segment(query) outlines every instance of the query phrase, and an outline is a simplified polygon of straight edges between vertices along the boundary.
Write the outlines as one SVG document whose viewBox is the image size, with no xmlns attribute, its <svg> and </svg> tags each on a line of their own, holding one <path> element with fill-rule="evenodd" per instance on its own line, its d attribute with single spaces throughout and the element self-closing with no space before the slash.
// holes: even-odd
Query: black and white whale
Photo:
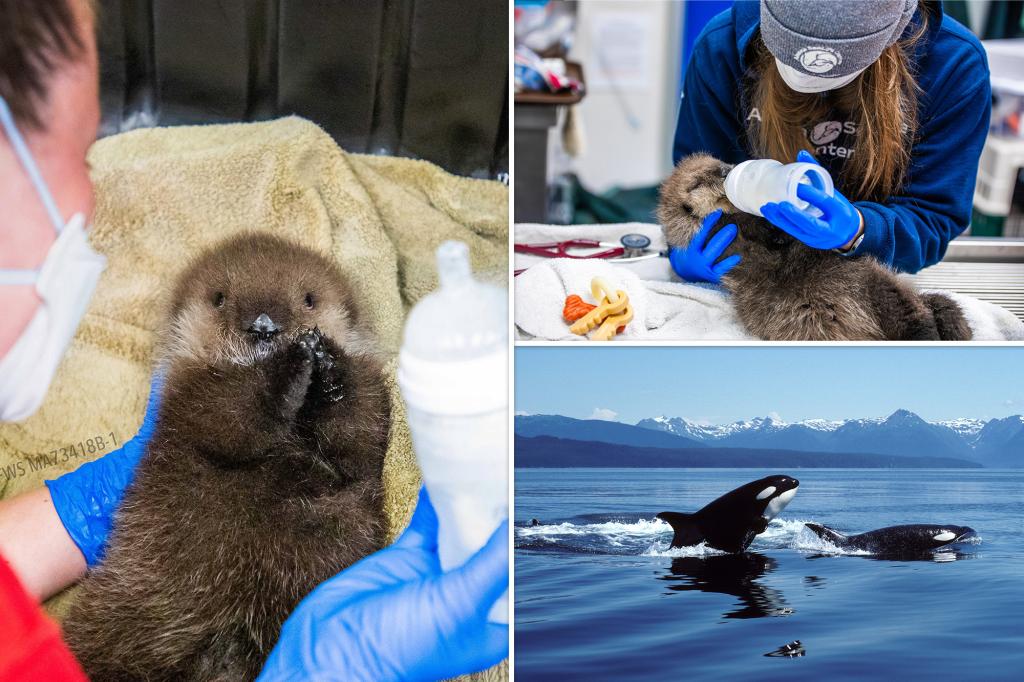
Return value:
<svg viewBox="0 0 1024 682">
<path fill-rule="evenodd" d="M 748 483 L 723 495 L 694 513 L 662 512 L 656 516 L 671 525 L 674 532 L 671 548 L 696 545 L 704 542 L 708 546 L 727 552 L 742 552 L 748 547 L 756 535 L 765 531 L 769 523 L 795 496 L 799 483 L 796 479 L 782 475 L 774 475 Z"/>
<path fill-rule="evenodd" d="M 843 549 L 853 549 L 865 551 L 878 555 L 895 556 L 909 556 L 920 555 L 942 547 L 976 537 L 975 531 L 971 527 L 952 525 L 916 524 L 892 526 L 854 535 L 846 535 L 829 527 L 814 523 L 806 523 L 806 527 L 819 537 Z"/>
</svg>

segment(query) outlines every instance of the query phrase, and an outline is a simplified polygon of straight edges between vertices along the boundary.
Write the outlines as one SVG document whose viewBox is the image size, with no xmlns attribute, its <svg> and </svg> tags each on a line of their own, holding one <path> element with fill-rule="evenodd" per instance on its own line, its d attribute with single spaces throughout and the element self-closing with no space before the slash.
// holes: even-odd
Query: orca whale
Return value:
<svg viewBox="0 0 1024 682">
<path fill-rule="evenodd" d="M 971 527 L 950 525 L 916 524 L 892 526 L 849 536 L 826 526 L 814 523 L 805 523 L 806 527 L 818 536 L 841 548 L 848 549 L 857 549 L 879 555 L 908 556 L 919 555 L 950 544 L 976 537 L 975 531 Z"/>
<path fill-rule="evenodd" d="M 728 552 L 742 552 L 748 547 L 756 535 L 765 531 L 769 523 L 795 496 L 799 483 L 796 479 L 782 475 L 774 475 L 748 483 L 719 497 L 695 513 L 661 512 L 656 516 L 671 525 L 674 532 L 671 548 L 696 545 L 702 542 L 713 548 Z"/>
</svg>

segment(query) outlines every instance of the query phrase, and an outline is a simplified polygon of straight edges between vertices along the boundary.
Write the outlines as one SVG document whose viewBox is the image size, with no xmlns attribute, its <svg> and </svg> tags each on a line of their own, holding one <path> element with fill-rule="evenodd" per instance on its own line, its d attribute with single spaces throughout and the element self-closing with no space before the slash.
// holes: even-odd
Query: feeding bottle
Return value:
<svg viewBox="0 0 1024 682">
<path fill-rule="evenodd" d="M 473 278 L 467 245 L 461 242 L 447 241 L 436 250 L 440 288 L 423 298 L 409 314 L 399 358 L 398 380 L 407 408 L 407 418 L 423 479 L 439 520 L 438 541 L 441 566 L 446 571 L 459 566 L 482 547 L 508 514 L 508 319 L 507 292 L 502 288 Z M 494 606 L 488 617 L 493 622 L 508 623 L 507 592 Z"/>
<path fill-rule="evenodd" d="M 827 195 L 832 196 L 834 192 L 833 180 L 827 170 L 817 164 L 806 162 L 783 164 L 770 158 L 744 161 L 735 166 L 726 177 L 725 188 L 729 201 L 739 209 L 747 213 L 761 216 L 760 208 L 766 203 L 788 201 L 798 209 L 816 217 L 822 215 L 821 211 L 798 197 L 796 188 L 801 184 L 809 184 Z"/>
</svg>

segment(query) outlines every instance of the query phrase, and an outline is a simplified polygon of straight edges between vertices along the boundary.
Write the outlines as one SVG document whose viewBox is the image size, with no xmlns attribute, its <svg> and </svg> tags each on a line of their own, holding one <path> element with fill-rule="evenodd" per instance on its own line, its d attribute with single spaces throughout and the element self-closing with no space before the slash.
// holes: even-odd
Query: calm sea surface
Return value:
<svg viewBox="0 0 1024 682">
<path fill-rule="evenodd" d="M 970 470 L 850 470 L 518 469 L 515 475 L 515 667 L 517 680 L 753 680 L 836 679 L 1024 680 L 1024 471 Z M 739 485 L 773 473 L 793 475 L 802 483 L 796 497 L 742 555 L 726 555 L 704 547 L 670 550 L 671 528 L 653 516 L 660 511 L 693 511 Z M 852 533 L 903 523 L 957 524 L 975 528 L 980 541 L 937 552 L 929 560 L 894 561 L 837 552 L 802 527 L 809 520 Z"/>
</svg>

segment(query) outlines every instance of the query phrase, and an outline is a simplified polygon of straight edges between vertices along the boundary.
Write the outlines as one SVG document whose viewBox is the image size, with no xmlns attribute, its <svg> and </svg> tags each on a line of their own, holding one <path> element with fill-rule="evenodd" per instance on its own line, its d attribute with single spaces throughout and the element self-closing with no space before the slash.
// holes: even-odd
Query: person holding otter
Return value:
<svg viewBox="0 0 1024 682">
<path fill-rule="evenodd" d="M 975 177 L 991 114 L 991 90 L 986 55 L 979 41 L 966 28 L 942 13 L 941 3 L 912 0 L 868 0 L 836 3 L 825 0 L 763 0 L 758 4 L 743 1 L 715 17 L 700 34 L 687 68 L 673 147 L 673 161 L 701 151 L 730 164 L 758 158 L 819 163 L 829 171 L 836 185 L 832 197 L 809 185 L 799 187 L 798 197 L 817 209 L 817 218 L 785 201 L 765 204 L 759 210 L 773 225 L 809 247 L 854 256 L 869 255 L 897 271 L 912 273 L 941 261 L 949 242 L 966 229 L 970 220 Z M 692 242 L 669 255 L 674 269 L 683 280 L 716 282 L 738 262 L 737 256 L 719 260 L 736 235 L 735 227 L 724 228 L 708 240 L 714 221 L 708 221 Z"/>
<path fill-rule="evenodd" d="M 21 421 L 38 409 L 87 306 L 105 262 L 88 244 L 87 231 L 94 200 L 85 156 L 99 126 L 98 72 L 93 13 L 88 0 L 51 0 L 35 3 L 0 0 L 0 191 L 0 203 L 5 209 L 0 239 L 0 421 Z M 442 572 L 438 556 L 438 520 L 428 495 L 422 490 L 410 523 L 399 539 L 322 582 L 292 610 L 263 665 L 260 679 L 443 679 L 492 666 L 508 655 L 508 627 L 487 621 L 488 611 L 508 585 L 507 525 L 498 529 L 486 546 L 459 568 Z M 28 492 L 0 502 L 0 680 L 84 680 L 83 670 L 63 641 L 59 630 L 37 604 L 75 582 L 102 561 L 109 544 L 112 522 L 154 433 L 160 405 L 161 377 L 156 377 L 139 434 L 121 448 Z M 323 386 L 328 399 L 335 399 L 332 386 Z"/>
</svg>

